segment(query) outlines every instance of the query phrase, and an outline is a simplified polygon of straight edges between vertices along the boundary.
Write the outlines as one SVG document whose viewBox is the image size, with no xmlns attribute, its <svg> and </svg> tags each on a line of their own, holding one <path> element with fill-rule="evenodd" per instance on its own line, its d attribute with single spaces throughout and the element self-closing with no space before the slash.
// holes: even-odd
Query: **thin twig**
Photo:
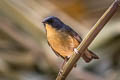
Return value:
<svg viewBox="0 0 120 80">
<path fill-rule="evenodd" d="M 104 26 L 110 19 L 117 10 L 119 6 L 120 0 L 115 0 L 113 3 L 107 10 L 103 15 L 97 22 L 89 32 L 86 37 L 85 37 L 81 43 L 77 48 L 77 50 L 78 50 L 80 54 L 78 54 L 74 53 L 69 60 L 63 67 L 63 72 L 59 75 L 57 76 L 56 80 L 65 80 L 67 76 L 70 72 L 76 63 L 83 54 L 84 52 L 90 44 L 95 38 L 97 35 L 101 30 Z"/>
</svg>

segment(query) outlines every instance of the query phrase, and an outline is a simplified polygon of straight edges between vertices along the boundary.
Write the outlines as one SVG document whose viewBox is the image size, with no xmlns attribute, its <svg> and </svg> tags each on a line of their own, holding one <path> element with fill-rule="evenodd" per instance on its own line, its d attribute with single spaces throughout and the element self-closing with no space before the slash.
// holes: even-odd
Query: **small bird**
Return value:
<svg viewBox="0 0 120 80">
<path fill-rule="evenodd" d="M 65 64 L 73 53 L 73 50 L 74 52 L 80 43 L 81 43 L 82 39 L 74 30 L 67 25 L 62 22 L 59 18 L 52 16 L 45 18 L 42 23 L 43 23 L 46 31 L 47 39 L 49 45 L 55 53 L 57 56 L 61 56 L 64 60 L 63 66 Z M 82 55 L 82 58 L 86 61 L 84 62 L 89 62 L 93 59 L 99 59 L 99 57 L 89 50 L 87 48 L 84 53 L 84 55 Z"/>
</svg>

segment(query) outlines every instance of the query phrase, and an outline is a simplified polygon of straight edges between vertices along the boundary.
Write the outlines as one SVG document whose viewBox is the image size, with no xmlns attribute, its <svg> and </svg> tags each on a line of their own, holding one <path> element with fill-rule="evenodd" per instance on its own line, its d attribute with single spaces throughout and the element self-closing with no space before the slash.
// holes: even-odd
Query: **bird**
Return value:
<svg viewBox="0 0 120 80">
<path fill-rule="evenodd" d="M 48 44 L 52 49 L 57 56 L 59 56 L 64 59 L 64 61 L 63 65 L 67 62 L 73 53 L 81 42 L 82 40 L 82 39 L 77 32 L 73 30 L 70 26 L 67 25 L 57 17 L 53 16 L 50 16 L 48 17 L 44 19 L 43 18 L 42 24 L 43 22 L 46 33 L 47 40 Z M 91 51 L 88 49 L 87 48 L 82 56 L 83 60 L 88 63 L 89 62 L 93 59 L 99 59 L 99 57 Z"/>
</svg>

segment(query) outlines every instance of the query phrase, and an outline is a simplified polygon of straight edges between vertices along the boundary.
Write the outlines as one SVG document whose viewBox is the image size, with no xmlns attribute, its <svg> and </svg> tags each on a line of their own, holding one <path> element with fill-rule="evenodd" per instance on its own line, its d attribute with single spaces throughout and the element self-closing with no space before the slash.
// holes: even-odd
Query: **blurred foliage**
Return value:
<svg viewBox="0 0 120 80">
<path fill-rule="evenodd" d="M 44 0 L 1 0 L 0 3 L 0 80 L 55 80 L 56 77 L 60 66 L 62 63 L 62 59 L 56 57 L 50 48 L 47 44 L 45 33 L 45 31 L 42 23 L 41 23 L 44 18 L 48 16 L 56 16 L 63 20 L 65 23 L 69 25 L 74 29 L 83 37 L 84 37 L 89 30 L 109 6 L 112 2 L 112 0 L 102 0 L 98 1 L 94 0 Z M 77 68 L 73 69 L 73 70 L 69 76 L 68 75 L 69 80 L 118 80 L 120 79 L 119 74 L 120 76 L 120 61 L 120 29 L 119 24 L 120 26 L 120 10 L 118 10 L 111 20 L 100 33 L 93 42 L 90 46 L 90 49 L 100 56 L 100 59 L 96 61 L 92 61 L 91 63 L 87 64 L 80 59 L 78 63 Z"/>
</svg>

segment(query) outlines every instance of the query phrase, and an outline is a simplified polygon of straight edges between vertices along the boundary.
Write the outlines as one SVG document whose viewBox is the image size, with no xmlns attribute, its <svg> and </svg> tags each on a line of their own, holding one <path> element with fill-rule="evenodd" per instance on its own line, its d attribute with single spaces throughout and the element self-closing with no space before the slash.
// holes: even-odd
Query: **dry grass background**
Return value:
<svg viewBox="0 0 120 80">
<path fill-rule="evenodd" d="M 58 70 L 63 60 L 61 58 L 57 58 L 47 44 L 45 35 L 45 31 L 43 26 L 41 22 L 45 17 L 50 16 L 56 16 L 63 20 L 66 24 L 70 25 L 75 30 L 83 37 L 84 37 L 89 30 L 95 23 L 112 2 L 112 0 L 99 0 L 101 1 L 91 0 L 57 0 L 1 0 L 0 3 L 0 80 L 55 80 Z M 120 59 L 120 26 L 120 8 L 118 11 L 93 42 L 90 46 L 89 48 L 101 57 L 98 61 L 94 61 L 88 64 L 86 64 L 83 60 L 79 60 L 77 68 L 73 70 L 69 76 L 68 75 L 69 80 L 118 80 L 120 79 L 119 75 Z"/>
</svg>

